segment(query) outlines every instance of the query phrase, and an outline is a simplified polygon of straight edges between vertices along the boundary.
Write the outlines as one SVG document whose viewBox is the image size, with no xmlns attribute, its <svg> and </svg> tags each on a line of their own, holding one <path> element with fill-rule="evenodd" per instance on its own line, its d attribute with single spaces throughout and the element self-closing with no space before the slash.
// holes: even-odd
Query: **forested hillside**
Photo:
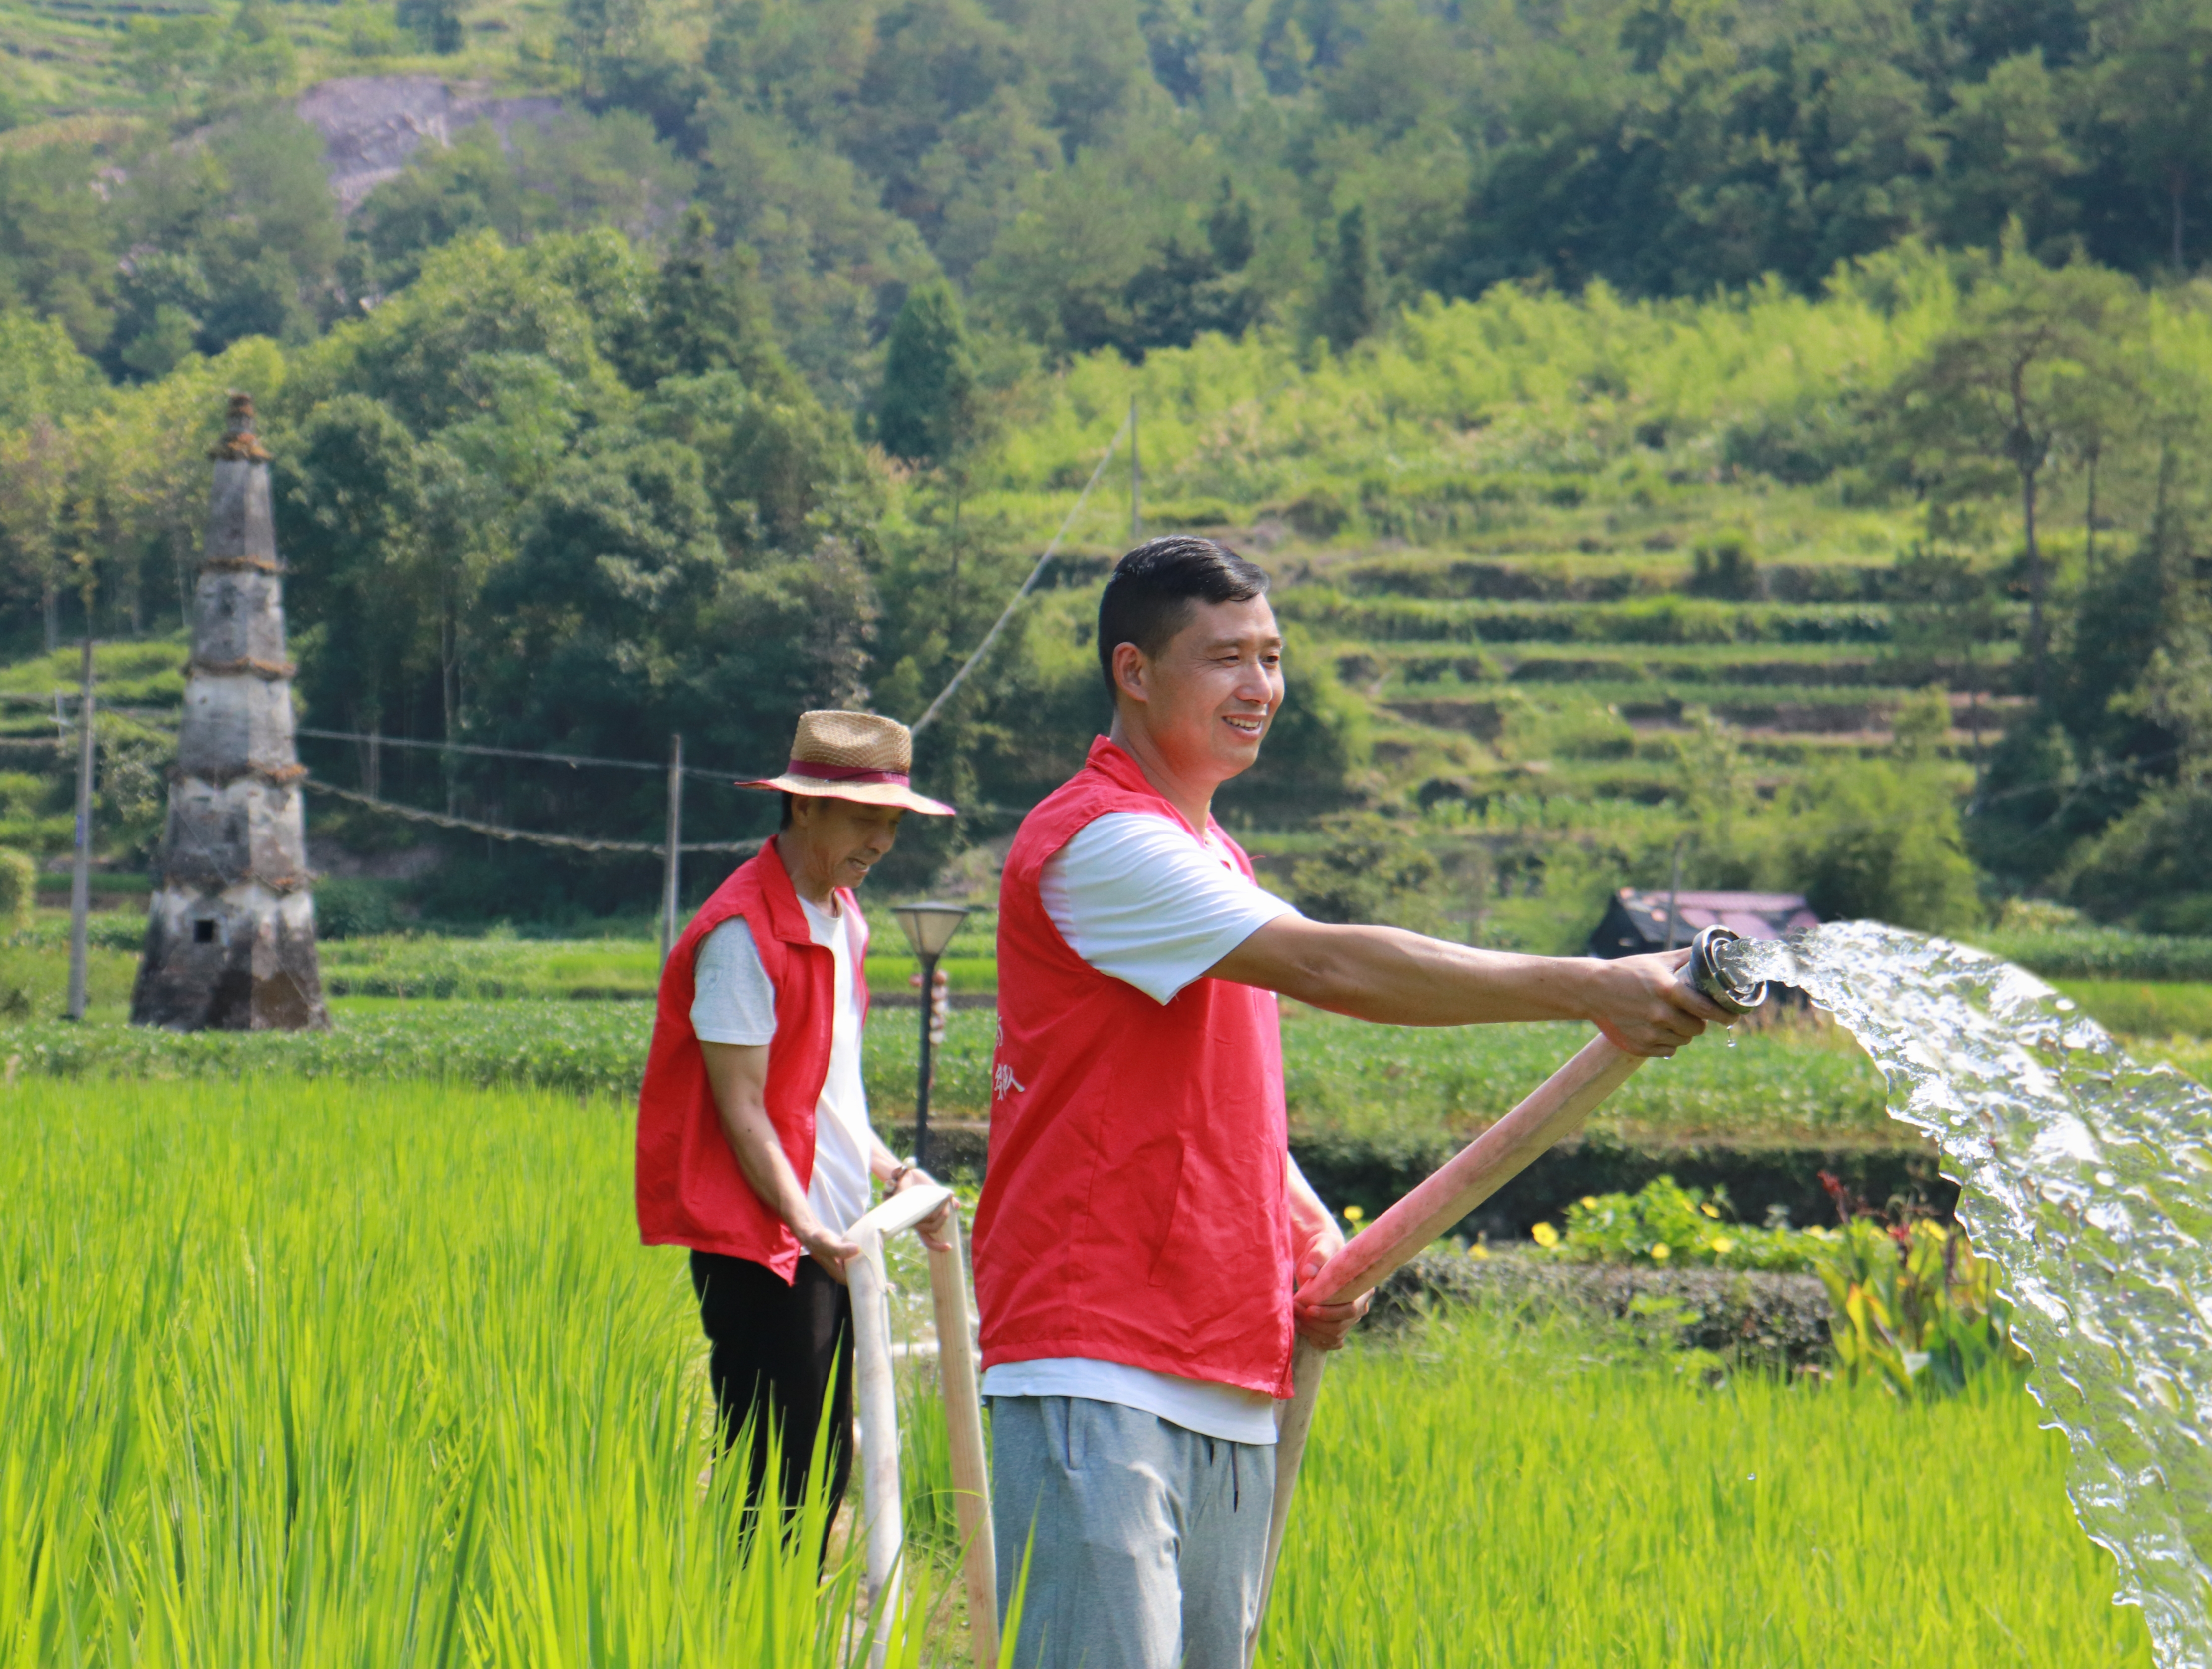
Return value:
<svg viewBox="0 0 2212 1669">
<path fill-rule="evenodd" d="M 1310 909 L 1388 915 L 1549 948 L 1597 892 L 1624 879 L 1809 887 L 1822 908 L 1955 926 L 2021 893 L 2175 932 L 2212 925 L 2200 857 L 2212 828 L 2212 571 L 2206 558 L 2212 229 L 2212 23 L 2184 3 L 1706 5 L 799 0 L 112 7 L 90 0 L 0 0 L 0 639 L 42 658 L 91 627 L 137 706 L 103 730 L 106 847 L 127 865 L 156 831 L 162 707 L 179 687 L 136 646 L 175 633 L 223 391 L 252 391 L 276 465 L 302 707 L 319 728 L 652 759 L 679 730 L 694 760 L 769 763 L 799 706 L 857 700 L 915 718 L 987 629 L 1137 402 L 1145 525 L 1218 528 L 1273 567 L 1293 637 L 1293 695 L 1264 767 L 1231 805 Z M 978 813 L 951 841 L 988 837 L 1071 764 L 1103 708 L 1084 635 L 1097 580 L 1131 526 L 1127 440 L 1036 598 L 924 742 L 924 774 Z M 658 829 L 657 783 L 326 741 L 309 756 L 330 779 L 497 822 L 635 837 Z M 422 896 L 450 913 L 538 914 L 649 896 L 648 864 L 484 853 L 461 841 Z M 50 847 L 67 779 L 38 719 L 63 663 L 33 658 L 0 682 L 21 700 L 0 838 Z M 318 802 L 316 826 L 368 847 L 419 833 Z M 694 813 L 724 834 L 757 832 L 759 809 L 708 789 Z"/>
</svg>

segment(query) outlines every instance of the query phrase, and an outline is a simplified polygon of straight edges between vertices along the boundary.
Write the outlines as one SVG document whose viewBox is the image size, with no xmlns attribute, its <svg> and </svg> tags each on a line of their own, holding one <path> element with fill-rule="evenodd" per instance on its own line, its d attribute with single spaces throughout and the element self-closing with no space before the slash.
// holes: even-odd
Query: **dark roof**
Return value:
<svg viewBox="0 0 2212 1669">
<path fill-rule="evenodd" d="M 1683 890 L 1674 895 L 1678 918 L 1672 938 L 1676 947 L 1686 945 L 1699 928 L 1723 925 L 1747 938 L 1777 939 L 1819 923 L 1802 894 Z M 1616 956 L 1664 947 L 1668 942 L 1668 891 L 1622 888 L 1617 892 L 1601 926 L 1591 934 L 1590 951 L 1598 956 Z M 1604 942 L 1626 938 L 1624 927 L 1644 940 L 1640 944 Z"/>
</svg>

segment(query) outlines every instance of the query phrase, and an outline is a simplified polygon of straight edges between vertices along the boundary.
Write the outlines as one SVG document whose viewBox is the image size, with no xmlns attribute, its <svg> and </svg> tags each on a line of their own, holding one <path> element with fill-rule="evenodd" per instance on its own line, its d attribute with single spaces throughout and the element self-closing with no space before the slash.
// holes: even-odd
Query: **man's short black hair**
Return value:
<svg viewBox="0 0 2212 1669">
<path fill-rule="evenodd" d="M 1194 604 L 1243 602 L 1266 595 L 1270 582 L 1265 572 L 1221 543 L 1198 536 L 1176 535 L 1152 539 L 1127 553 L 1118 562 L 1101 597 L 1097 652 L 1110 700 L 1118 694 L 1113 669 L 1114 652 L 1123 642 L 1134 644 L 1148 658 L 1158 656 L 1188 622 Z"/>
</svg>

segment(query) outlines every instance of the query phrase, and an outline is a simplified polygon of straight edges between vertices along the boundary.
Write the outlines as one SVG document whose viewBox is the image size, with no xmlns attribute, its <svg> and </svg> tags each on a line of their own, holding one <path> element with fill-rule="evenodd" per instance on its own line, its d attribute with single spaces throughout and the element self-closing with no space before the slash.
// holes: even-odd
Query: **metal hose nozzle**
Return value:
<svg viewBox="0 0 2212 1669">
<path fill-rule="evenodd" d="M 1692 982 L 1701 993 L 1731 1014 L 1745 1014 L 1762 1005 L 1768 993 L 1765 981 L 1746 984 L 1729 969 L 1723 945 L 1740 940 L 1741 936 L 1725 926 L 1713 926 L 1700 930 L 1692 939 L 1688 972 Z"/>
</svg>

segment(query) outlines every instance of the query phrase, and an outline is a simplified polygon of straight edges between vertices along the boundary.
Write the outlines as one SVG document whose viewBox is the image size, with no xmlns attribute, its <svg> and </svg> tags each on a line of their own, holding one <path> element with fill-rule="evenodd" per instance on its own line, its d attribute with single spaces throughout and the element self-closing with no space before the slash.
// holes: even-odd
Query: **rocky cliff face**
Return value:
<svg viewBox="0 0 2212 1669">
<path fill-rule="evenodd" d="M 447 147 L 469 126 L 490 122 L 503 143 L 519 122 L 544 126 L 557 118 L 564 107 L 561 100 L 550 96 L 495 98 L 467 85 L 456 87 L 433 76 L 343 77 L 318 83 L 301 95 L 295 106 L 298 114 L 324 134 L 326 143 L 325 167 L 343 214 L 350 214 L 374 187 L 399 174 L 412 153 L 425 143 Z"/>
<path fill-rule="evenodd" d="M 132 1008 L 132 1023 L 184 1029 L 307 1029 L 330 1024 L 320 987 L 291 695 L 292 666 L 286 658 L 280 565 L 274 543 L 266 456 L 254 437 L 251 400 L 234 395 L 225 439 L 216 451 L 204 558 L 196 585 L 192 653 L 157 881 Z"/>
</svg>

